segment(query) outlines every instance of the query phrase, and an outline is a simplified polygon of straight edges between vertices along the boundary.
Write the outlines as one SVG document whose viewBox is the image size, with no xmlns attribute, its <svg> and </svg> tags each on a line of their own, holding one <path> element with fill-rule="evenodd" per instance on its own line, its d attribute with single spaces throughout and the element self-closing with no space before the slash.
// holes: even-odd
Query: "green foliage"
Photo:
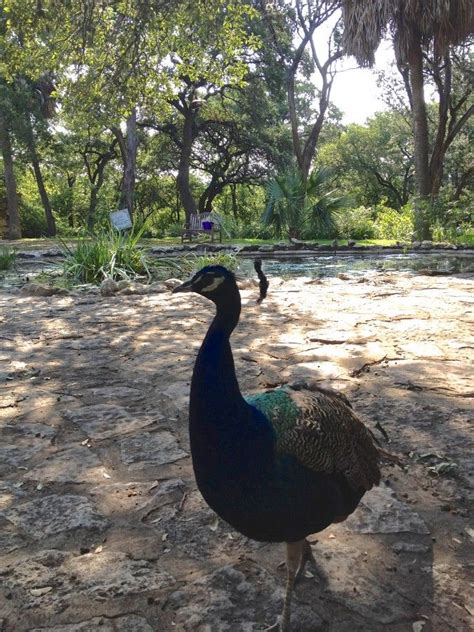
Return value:
<svg viewBox="0 0 474 632">
<path fill-rule="evenodd" d="M 369 239 L 411 241 L 414 233 L 414 213 L 412 204 L 408 204 L 398 210 L 380 204 L 372 207 L 362 206 L 345 210 L 337 216 L 337 236 L 346 239 L 354 239 L 358 240 Z"/>
<path fill-rule="evenodd" d="M 202 268 L 209 265 L 220 265 L 225 267 L 230 270 L 235 271 L 238 265 L 237 258 L 232 254 L 223 252 L 206 255 L 188 255 L 180 259 L 177 265 L 179 272 L 182 276 L 189 276 L 200 270 Z"/>
<path fill-rule="evenodd" d="M 7 270 L 11 269 L 14 265 L 16 260 L 16 256 L 17 256 L 15 251 L 7 248 L 0 248 L 0 270 Z"/>
<path fill-rule="evenodd" d="M 348 203 L 346 199 L 336 195 L 336 190 L 329 188 L 334 178 L 334 173 L 331 169 L 323 167 L 312 171 L 306 180 L 297 169 L 293 169 L 273 179 L 268 186 L 268 204 L 262 220 L 265 225 L 274 227 L 276 233 L 279 237 L 284 230 L 289 238 L 314 237 L 330 235 L 334 231 L 336 214 Z"/>
<path fill-rule="evenodd" d="M 335 169 L 338 174 L 338 182 L 343 190 L 350 190 L 355 198 L 357 204 L 368 206 L 380 203 L 385 196 L 391 208 L 399 208 L 406 202 L 413 189 L 413 146 L 411 129 L 404 116 L 398 112 L 384 112 L 375 114 L 365 125 L 351 124 L 334 140 L 321 147 L 318 157 L 318 161 Z"/>
<path fill-rule="evenodd" d="M 68 246 L 64 241 L 60 241 L 64 256 L 64 275 L 73 284 L 89 283 L 98 284 L 105 278 L 111 278 L 115 280 L 128 279 L 143 276 L 150 278 L 150 260 L 138 243 L 142 235 L 143 230 L 133 230 L 128 233 L 121 233 L 112 229 L 99 232 L 95 237 L 85 235 L 80 239 L 75 247 Z"/>
<path fill-rule="evenodd" d="M 337 233 L 337 237 L 345 239 L 353 239 L 357 240 L 366 239 L 371 239 L 375 237 L 376 233 L 373 210 L 370 207 L 360 206 L 355 208 L 347 208 L 338 214 L 336 221 Z"/>
<path fill-rule="evenodd" d="M 180 237 L 183 230 L 183 226 L 184 224 L 180 222 L 174 222 L 170 224 L 168 224 L 168 225 L 165 232 L 166 236 L 173 237 Z"/>
<path fill-rule="evenodd" d="M 379 239 L 394 239 L 400 241 L 412 241 L 414 230 L 414 210 L 412 204 L 407 204 L 398 211 L 387 207 L 381 207 L 377 213 L 375 224 L 375 237 Z"/>
</svg>

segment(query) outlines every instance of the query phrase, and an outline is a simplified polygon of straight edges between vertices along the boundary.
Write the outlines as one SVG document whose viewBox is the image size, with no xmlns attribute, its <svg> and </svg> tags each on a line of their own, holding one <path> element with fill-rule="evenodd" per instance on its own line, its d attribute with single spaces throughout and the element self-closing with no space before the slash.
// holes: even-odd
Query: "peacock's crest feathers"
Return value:
<svg viewBox="0 0 474 632">
<path fill-rule="evenodd" d="M 336 472 L 343 473 L 352 488 L 369 490 L 380 481 L 379 460 L 379 452 L 369 431 L 353 412 L 345 396 L 337 392 L 311 385 L 311 390 L 301 385 L 293 387 L 282 387 L 246 398 L 248 403 L 254 406 L 270 420 L 275 431 L 277 452 L 291 454 L 307 467 L 315 471 Z"/>
</svg>

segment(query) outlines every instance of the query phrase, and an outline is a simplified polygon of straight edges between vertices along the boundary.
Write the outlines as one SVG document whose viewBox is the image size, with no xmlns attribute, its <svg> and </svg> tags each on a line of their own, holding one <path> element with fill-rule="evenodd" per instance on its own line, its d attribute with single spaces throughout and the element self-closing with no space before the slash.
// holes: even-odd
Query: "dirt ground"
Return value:
<svg viewBox="0 0 474 632">
<path fill-rule="evenodd" d="M 197 492 L 192 473 L 187 432 L 187 400 L 193 360 L 212 316 L 212 305 L 200 297 L 157 291 L 144 295 L 116 295 L 107 298 L 86 292 L 39 298 L 15 289 L 0 291 L 0 631 L 103 632 L 258 631 L 273 623 L 281 610 L 285 581 L 283 545 L 267 545 L 247 540 L 215 517 Z M 242 320 L 232 338 L 237 372 L 244 393 L 305 377 L 345 391 L 357 412 L 383 441 L 382 430 L 391 439 L 386 447 L 404 458 L 407 469 L 385 467 L 382 485 L 366 495 L 357 512 L 345 522 L 312 537 L 318 571 L 311 569 L 296 587 L 292 621 L 294 632 L 465 632 L 474 629 L 473 520 L 469 512 L 473 500 L 472 439 L 473 275 L 438 277 L 376 273 L 361 279 L 346 277 L 319 281 L 271 279 L 268 300 L 256 307 L 256 288 L 244 288 Z"/>
</svg>

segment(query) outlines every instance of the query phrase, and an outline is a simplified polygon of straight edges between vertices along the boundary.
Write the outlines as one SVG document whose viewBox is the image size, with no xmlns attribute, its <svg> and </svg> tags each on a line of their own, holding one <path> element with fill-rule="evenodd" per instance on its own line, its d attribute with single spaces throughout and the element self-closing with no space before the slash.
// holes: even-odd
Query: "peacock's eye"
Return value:
<svg viewBox="0 0 474 632">
<path fill-rule="evenodd" d="M 223 276 L 210 276 L 204 280 L 207 284 L 202 288 L 199 290 L 202 292 L 208 293 L 213 291 L 223 283 L 225 279 Z"/>
</svg>

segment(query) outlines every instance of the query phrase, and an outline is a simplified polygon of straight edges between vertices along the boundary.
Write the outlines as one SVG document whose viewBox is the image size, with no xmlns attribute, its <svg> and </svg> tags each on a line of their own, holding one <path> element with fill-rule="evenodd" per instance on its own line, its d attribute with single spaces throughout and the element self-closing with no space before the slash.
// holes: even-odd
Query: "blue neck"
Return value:
<svg viewBox="0 0 474 632">
<path fill-rule="evenodd" d="M 240 296 L 236 287 L 236 293 L 227 299 L 224 304 L 217 304 L 217 312 L 203 342 L 197 357 L 192 378 L 191 391 L 191 414 L 201 420 L 205 418 L 214 423 L 224 423 L 222 412 L 229 408 L 247 406 L 241 394 L 235 373 L 234 363 L 229 339 L 232 332 L 238 322 L 240 314 Z"/>
</svg>

